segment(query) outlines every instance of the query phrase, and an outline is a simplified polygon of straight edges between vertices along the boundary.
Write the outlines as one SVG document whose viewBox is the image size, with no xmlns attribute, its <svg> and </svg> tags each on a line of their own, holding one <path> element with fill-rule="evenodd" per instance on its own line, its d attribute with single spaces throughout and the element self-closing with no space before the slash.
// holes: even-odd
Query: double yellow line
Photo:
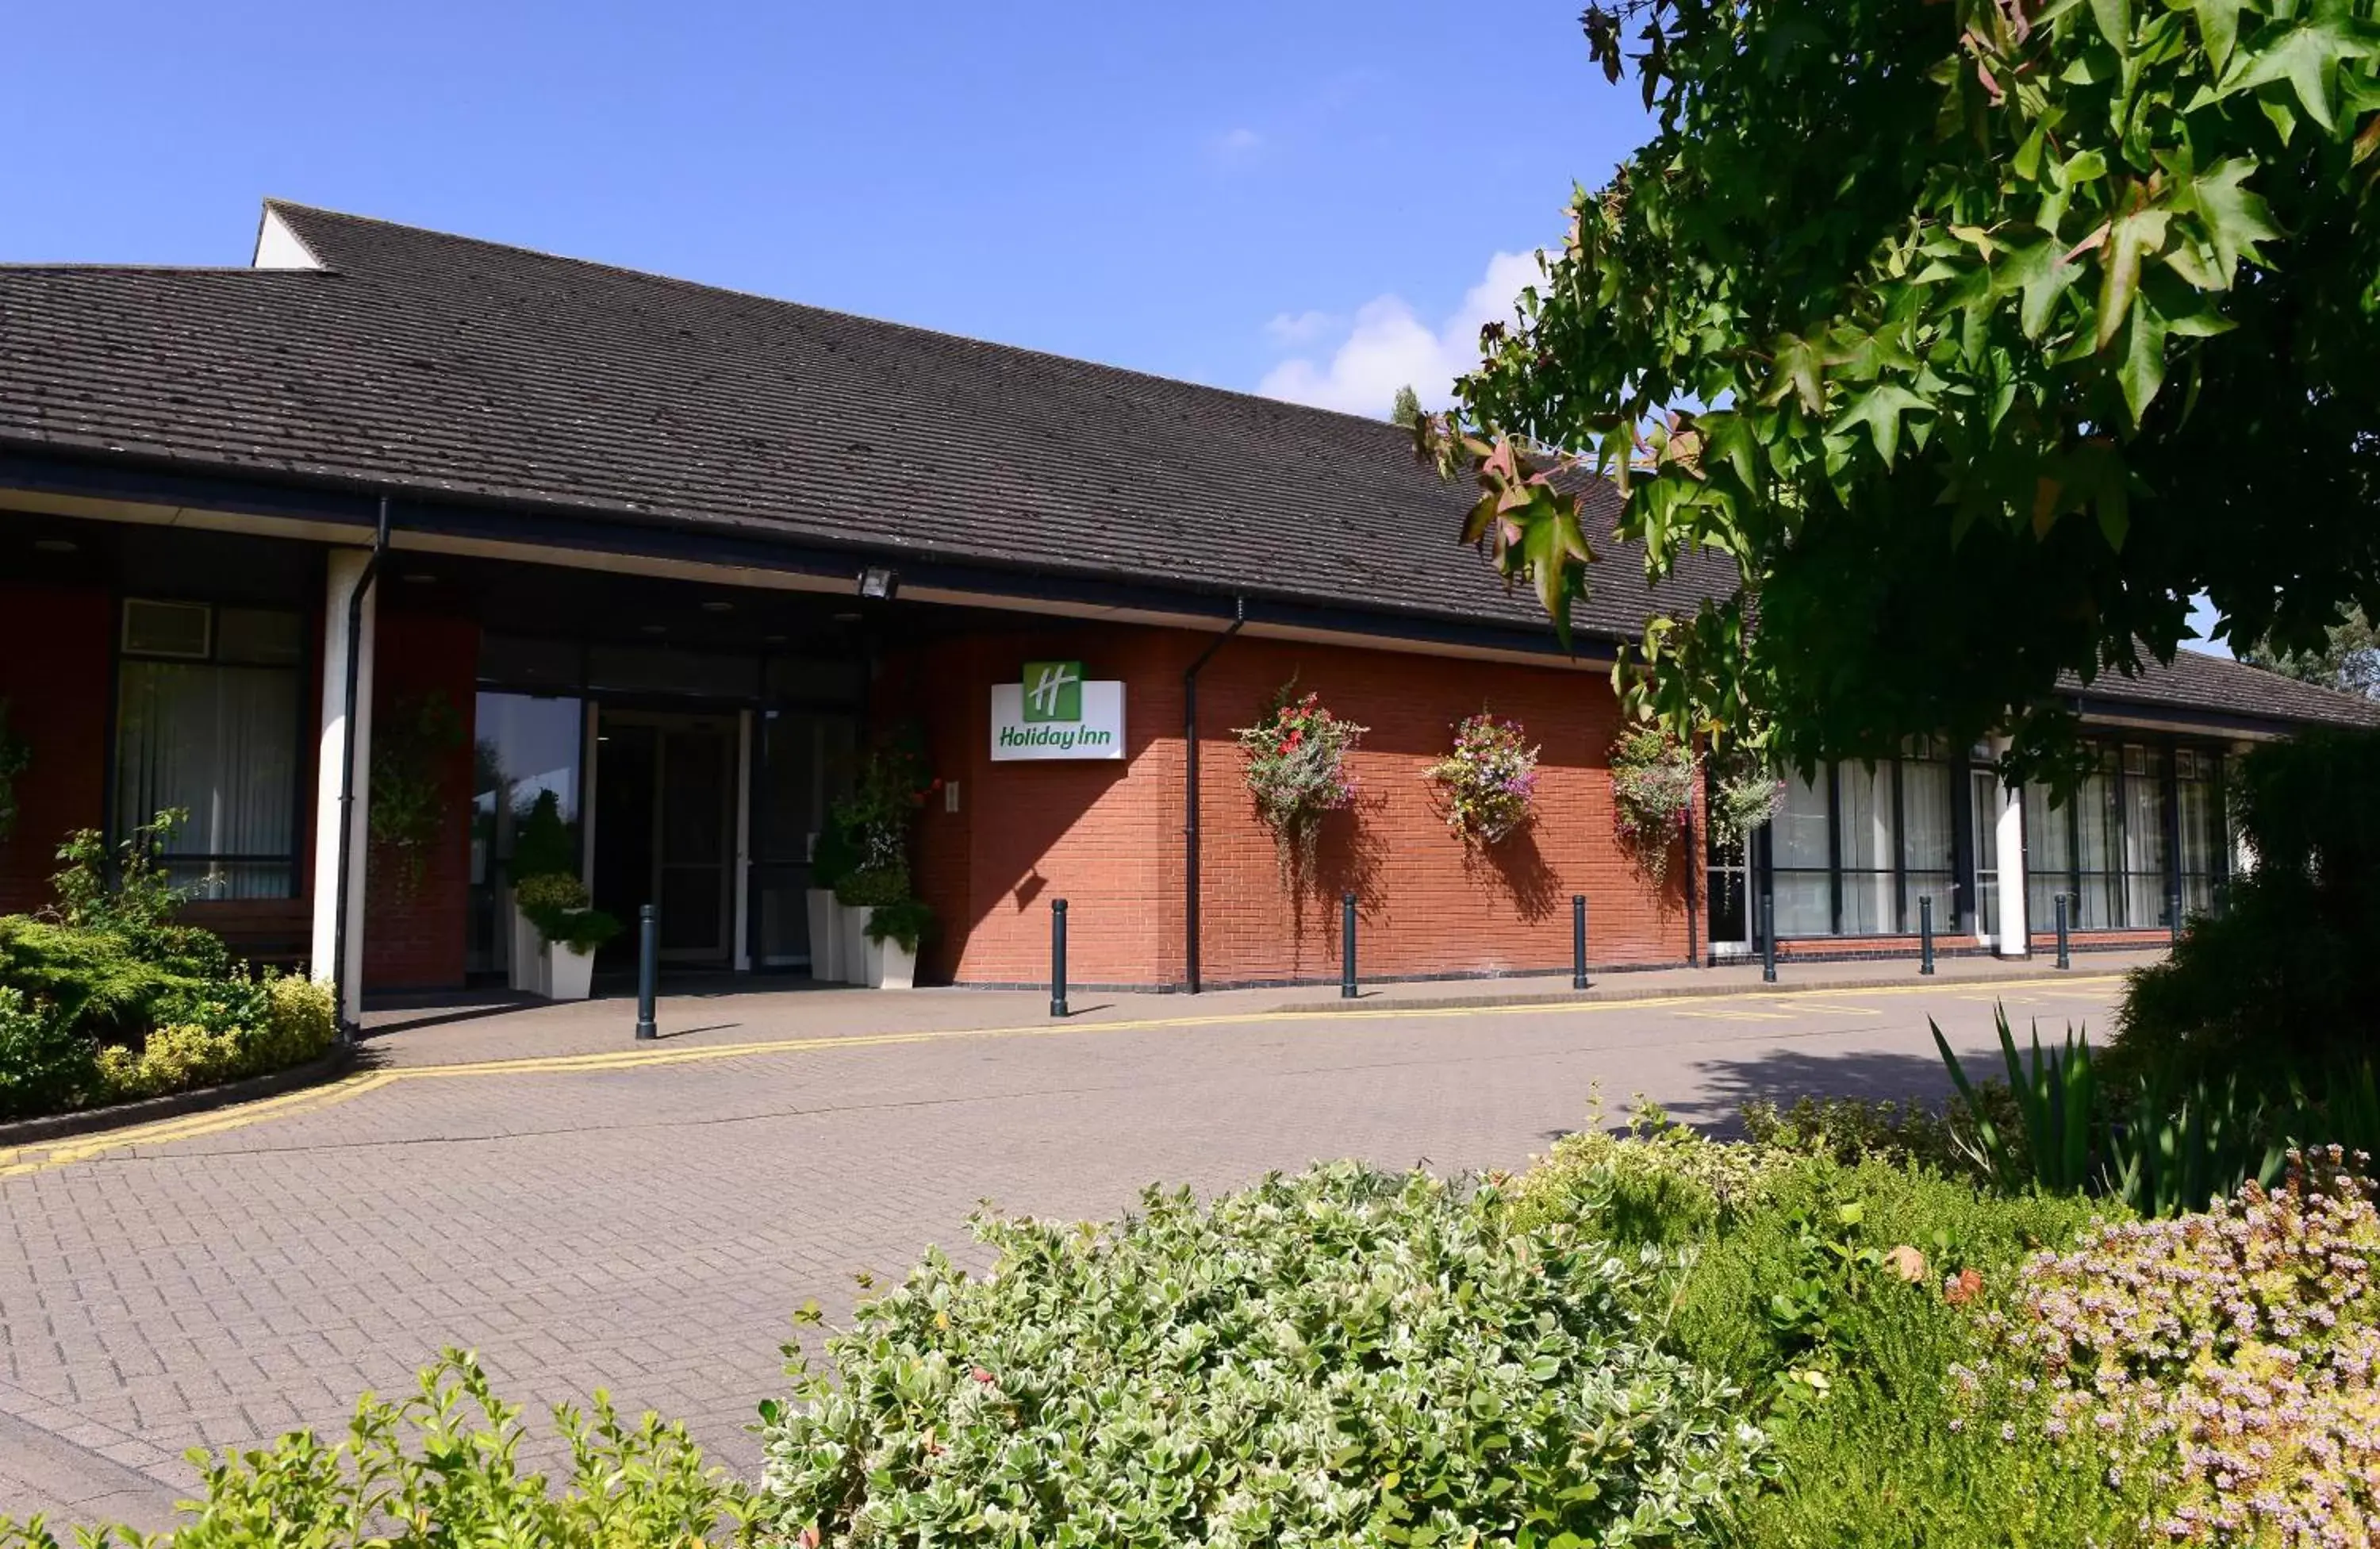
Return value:
<svg viewBox="0 0 2380 1549">
<path fill-rule="evenodd" d="M 1488 1006 L 1406 1006 L 1324 1011 L 1293 1009 L 1202 1016 L 1034 1023 L 1006 1027 L 935 1029 L 666 1048 L 634 1048 L 583 1054 L 405 1067 L 355 1074 L 327 1084 L 250 1104 L 81 1137 L 0 1151 L 0 1179 L 55 1169 L 116 1152 L 188 1140 L 332 1107 L 401 1082 L 530 1074 L 587 1074 L 725 1059 L 942 1043 L 964 1040 L 1088 1035 L 1281 1022 L 1300 1022 L 1319 1031 L 1348 1021 L 1463 1019 L 1483 1017 L 1657 1008 L 1690 1013 L 1694 1006 L 1746 1001 L 1815 1002 L 1814 1010 L 1845 1012 L 1844 999 L 1938 994 L 1960 987 L 1950 982 L 1773 992 L 1749 997 L 1744 992 L 1590 1001 L 1552 1001 Z M 2043 985 L 2075 991 L 2119 982 L 2120 975 L 1989 982 L 1993 998 Z M 1785 1019 L 1780 1012 L 1747 1013 L 1761 1019 Z"/>
</svg>

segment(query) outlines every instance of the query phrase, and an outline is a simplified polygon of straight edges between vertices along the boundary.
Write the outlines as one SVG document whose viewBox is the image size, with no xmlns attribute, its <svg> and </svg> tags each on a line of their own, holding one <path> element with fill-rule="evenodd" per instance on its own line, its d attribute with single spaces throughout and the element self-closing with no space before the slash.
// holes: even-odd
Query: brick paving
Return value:
<svg viewBox="0 0 2380 1549">
<path fill-rule="evenodd" d="M 1742 1097 L 1823 1089 L 1888 1094 L 1940 1090 L 1927 1017 L 1968 1049 L 1986 1049 L 1995 994 L 2018 1017 L 2102 1025 L 2112 982 L 2080 978 L 2056 985 L 1980 984 L 1641 1005 L 1262 1017 L 1187 1026 L 1089 1022 L 1050 1036 L 998 1034 L 701 1051 L 705 1036 L 762 1043 L 763 1002 L 715 1001 L 740 1027 L 660 1045 L 673 1062 L 594 1070 L 562 1063 L 468 1072 L 407 1067 L 400 1079 L 249 1122 L 0 1179 L 0 1511 L 159 1523 L 194 1477 L 181 1449 L 253 1445 L 294 1426 L 338 1427 L 360 1390 L 399 1391 L 443 1344 L 477 1348 L 509 1396 L 539 1408 L 608 1385 L 625 1408 L 683 1416 L 720 1461 L 748 1470 L 758 1455 L 746 1425 L 777 1380 L 791 1310 L 814 1298 L 835 1318 L 849 1311 L 858 1271 L 897 1275 L 928 1243 L 964 1245 L 964 1217 L 982 1199 L 1011 1210 L 1073 1216 L 1114 1214 L 1154 1179 L 1217 1190 L 1324 1155 L 1454 1169 L 1518 1164 L 1582 1118 L 1592 1085 L 1617 1103 L 1641 1090 L 1695 1121 L 1724 1121 Z M 476 1024 L 492 1050 L 542 1043 L 500 1017 Z M 420 1030 L 452 1050 L 473 1022 Z"/>
</svg>

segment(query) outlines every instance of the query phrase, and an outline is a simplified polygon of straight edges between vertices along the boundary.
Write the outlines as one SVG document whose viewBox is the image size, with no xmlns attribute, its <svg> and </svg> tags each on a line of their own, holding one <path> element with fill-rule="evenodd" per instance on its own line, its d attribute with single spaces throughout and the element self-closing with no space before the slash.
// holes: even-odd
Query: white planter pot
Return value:
<svg viewBox="0 0 2380 1549">
<path fill-rule="evenodd" d="M 870 987 L 904 990 L 914 988 L 916 965 L 916 952 L 903 948 L 896 941 L 887 940 L 867 942 L 867 982 Z"/>
<path fill-rule="evenodd" d="M 510 906 L 511 922 L 510 959 L 508 967 L 508 985 L 514 991 L 541 995 L 547 994 L 546 947 L 542 936 L 516 906 Z"/>
<path fill-rule="evenodd" d="M 864 933 L 872 908 L 837 905 L 841 958 L 839 982 L 850 983 L 866 983 L 868 966 L 867 953 L 869 945 Z"/>
<path fill-rule="evenodd" d="M 547 946 L 543 954 L 545 994 L 556 1001 L 584 1000 L 589 998 L 595 953 L 556 944 Z"/>
<path fill-rule="evenodd" d="M 846 972 L 840 908 L 831 889 L 808 889 L 806 896 L 810 949 L 810 977 L 820 982 L 843 982 Z"/>
</svg>

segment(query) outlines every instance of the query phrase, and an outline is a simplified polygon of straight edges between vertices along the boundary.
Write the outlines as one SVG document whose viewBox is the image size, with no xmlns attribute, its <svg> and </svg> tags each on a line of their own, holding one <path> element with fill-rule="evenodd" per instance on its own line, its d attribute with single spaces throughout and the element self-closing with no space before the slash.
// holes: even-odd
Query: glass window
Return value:
<svg viewBox="0 0 2380 1549">
<path fill-rule="evenodd" d="M 2218 891 L 2228 880 L 2228 844 L 2222 789 L 2222 764 L 2218 754 L 2182 748 L 2175 753 L 2180 878 L 2185 916 L 2213 912 L 2218 906 Z"/>
<path fill-rule="evenodd" d="M 1971 838 L 1974 864 L 1978 933 L 1996 937 L 2001 928 L 1998 905 L 1999 894 L 1998 823 L 2004 801 L 2004 789 L 1999 776 L 1991 767 L 1971 767 L 1969 774 Z M 1980 756 L 1987 764 L 1991 755 L 1988 750 L 1981 750 Z"/>
<path fill-rule="evenodd" d="M 466 966 L 474 972 L 504 971 L 510 965 L 510 921 L 500 907 L 504 862 L 511 858 L 516 829 L 545 792 L 553 794 L 562 819 L 575 827 L 578 820 L 584 714 L 581 700 L 481 691 L 475 707 L 474 790 L 470 853 L 470 913 Z"/>
<path fill-rule="evenodd" d="M 810 884 L 810 860 L 831 803 L 850 790 L 856 758 L 857 726 L 851 715 L 773 710 L 763 713 L 759 722 L 759 757 L 752 815 L 759 961 L 764 967 L 797 967 L 810 959 L 806 896 Z"/>
<path fill-rule="evenodd" d="M 1839 934 L 1892 933 L 1900 928 L 1896 872 L 1894 764 L 1887 762 L 1872 765 L 1854 763 L 1840 764 L 1835 771 L 1840 823 L 1841 909 Z"/>
<path fill-rule="evenodd" d="M 1931 897 L 1933 924 L 1937 933 L 1949 932 L 1957 922 L 1955 876 L 1953 770 L 1949 762 L 1927 759 L 1904 761 L 1900 765 L 1901 860 L 1905 880 L 1905 908 L 1900 929 L 1914 932 L 1921 926 L 1921 899 Z"/>
<path fill-rule="evenodd" d="M 2164 749 L 2127 744 L 2122 750 L 2121 832 L 2123 923 L 2135 929 L 2168 923 L 2166 762 Z"/>
<path fill-rule="evenodd" d="M 1785 800 L 1772 828 L 1774 927 L 1779 937 L 1829 934 L 1833 930 L 1829 776 L 1822 769 L 1815 784 L 1795 774 L 1788 776 Z"/>
<path fill-rule="evenodd" d="M 181 809 L 188 817 L 164 849 L 168 876 L 200 898 L 271 898 L 295 896 L 302 619 L 297 614 L 128 601 L 124 653 L 118 677 L 115 831 L 123 835 L 165 810 Z M 172 639 L 143 622 L 149 616 L 188 619 L 192 627 Z M 152 641 L 172 659 L 138 653 Z"/>
</svg>

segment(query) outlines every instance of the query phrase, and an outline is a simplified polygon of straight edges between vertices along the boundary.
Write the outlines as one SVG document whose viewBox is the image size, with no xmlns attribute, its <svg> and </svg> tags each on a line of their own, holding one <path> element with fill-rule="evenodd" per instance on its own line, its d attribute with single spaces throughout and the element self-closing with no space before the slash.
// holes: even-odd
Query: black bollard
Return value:
<svg viewBox="0 0 2380 1549">
<path fill-rule="evenodd" d="M 1773 890 L 1764 886 L 1759 896 L 1760 931 L 1762 948 L 1763 981 L 1774 983 L 1777 980 L 1777 970 Z"/>
<path fill-rule="evenodd" d="M 1342 894 L 1342 959 L 1341 982 L 1341 998 L 1356 998 L 1358 994 L 1356 948 L 1357 914 L 1355 895 L 1352 891 Z"/>
<path fill-rule="evenodd" d="M 2056 899 L 2056 969 L 2066 970 L 2070 969 L 2069 896 L 2061 893 Z"/>
<path fill-rule="evenodd" d="M 1572 984 L 1573 990 L 1586 990 L 1589 986 L 1586 948 L 1586 897 L 1583 895 L 1574 895 L 1572 901 L 1572 928 L 1573 965 Z"/>
<path fill-rule="evenodd" d="M 1921 975 L 1932 975 L 1936 972 L 1935 960 L 1933 902 L 1931 896 L 1922 896 L 1921 900 Z"/>
<path fill-rule="evenodd" d="M 1050 1013 L 1052 1018 L 1064 1018 L 1069 1015 L 1067 1001 L 1067 901 L 1059 897 L 1051 903 L 1051 977 Z"/>
<path fill-rule="evenodd" d="M 638 1042 L 657 1039 L 656 1010 L 658 948 L 658 921 L 656 906 L 649 903 L 640 908 L 638 1015 L 634 1036 Z"/>
</svg>

